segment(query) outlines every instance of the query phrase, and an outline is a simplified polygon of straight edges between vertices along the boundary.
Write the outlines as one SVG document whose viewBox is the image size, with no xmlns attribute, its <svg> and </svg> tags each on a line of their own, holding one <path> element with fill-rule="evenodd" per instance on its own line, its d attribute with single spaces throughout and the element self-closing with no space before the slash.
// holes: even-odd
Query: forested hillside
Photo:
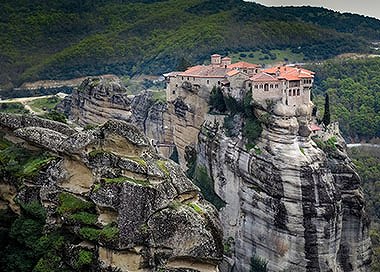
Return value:
<svg viewBox="0 0 380 272">
<path fill-rule="evenodd" d="M 234 53 L 263 49 L 284 49 L 289 48 L 296 53 L 303 53 L 305 59 L 323 59 L 345 52 L 365 52 L 370 50 L 370 40 L 380 40 L 380 21 L 356 15 L 342 14 L 319 8 L 270 8 L 240 0 L 169 0 L 165 1 L 143 0 L 138 1 L 114 0 L 70 0 L 66 1 L 50 0 L 2 0 L 0 6 L 0 89 L 9 89 L 27 81 L 42 79 L 64 79 L 93 74 L 112 73 L 120 75 L 146 73 L 155 74 L 174 69 L 184 60 L 193 63 L 203 61 L 211 52 Z"/>
<path fill-rule="evenodd" d="M 360 59 L 334 59 L 311 67 L 316 73 L 316 77 L 314 93 L 314 100 L 323 115 L 324 98 L 323 97 L 326 92 L 329 94 L 330 102 L 331 121 L 339 121 L 341 130 L 347 140 L 369 140 L 380 136 L 380 58 L 364 58 Z"/>
</svg>

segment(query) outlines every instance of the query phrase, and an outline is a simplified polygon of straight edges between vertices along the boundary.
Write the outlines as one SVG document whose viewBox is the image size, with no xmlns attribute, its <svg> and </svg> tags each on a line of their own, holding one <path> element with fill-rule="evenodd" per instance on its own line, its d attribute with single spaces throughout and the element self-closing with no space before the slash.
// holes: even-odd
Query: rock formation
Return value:
<svg viewBox="0 0 380 272">
<path fill-rule="evenodd" d="M 8 172 L 0 171 L 2 192 L 0 204 L 2 209 L 9 207 L 16 213 L 20 212 L 16 202 L 25 204 L 35 201 L 42 204 L 47 214 L 45 232 L 65 230 L 72 239 L 67 241 L 61 252 L 62 259 L 60 267 L 68 267 L 77 271 L 83 271 L 82 263 L 75 261 L 79 253 L 85 251 L 94 256 L 90 271 L 110 271 L 115 268 L 121 271 L 216 271 L 222 256 L 222 233 L 216 210 L 202 198 L 197 187 L 193 185 L 177 164 L 162 158 L 156 153 L 146 137 L 134 126 L 122 121 L 109 121 L 94 129 L 78 132 L 63 124 L 34 117 L 20 115 L 0 114 L 0 126 L 4 143 L 0 151 L 4 154 L 8 154 L 5 150 L 14 146 L 21 148 L 26 152 L 40 152 L 37 150 L 48 150 L 50 155 L 39 162 L 37 170 L 27 176 L 24 169 L 21 175 L 12 175 Z M 8 162 L 4 156 L 2 163 Z"/>
<path fill-rule="evenodd" d="M 309 129 L 311 106 L 289 107 L 275 101 L 261 105 L 255 105 L 256 114 L 263 126 L 263 132 L 252 149 L 247 144 L 247 140 L 241 134 L 243 119 L 237 114 L 233 120 L 235 137 L 227 136 L 223 115 L 208 115 L 208 104 L 209 90 L 201 88 L 194 89 L 188 84 L 182 88 L 180 97 L 168 102 L 167 106 L 144 107 L 146 100 L 138 98 L 140 110 L 148 109 L 148 114 L 141 119 L 133 117 L 144 129 L 150 137 L 177 147 L 181 165 L 185 169 L 187 153 L 197 152 L 197 165 L 205 168 L 210 176 L 215 192 L 227 204 L 219 213 L 230 258 L 227 265 L 235 271 L 250 271 L 251 266 L 260 259 L 267 263 L 268 271 L 368 271 L 370 260 L 370 242 L 368 234 L 368 219 L 364 209 L 364 200 L 360 185 L 360 179 L 345 151 L 345 144 L 336 127 L 318 135 L 313 135 Z M 246 92 L 244 90 L 224 90 L 224 93 L 242 101 Z M 172 146 L 162 154 L 170 155 Z"/>
<path fill-rule="evenodd" d="M 296 110 L 278 103 L 270 107 L 255 111 L 259 118 L 264 121 L 262 134 L 254 148 L 247 150 L 244 145 L 244 141 L 226 137 L 222 127 L 211 123 L 203 127 L 199 147 L 199 162 L 207 166 L 214 182 L 216 192 L 227 204 L 220 214 L 226 237 L 231 237 L 235 244 L 235 271 L 248 271 L 258 257 L 268 262 L 268 271 L 368 271 L 370 262 L 370 242 L 368 232 L 369 221 L 364 210 L 364 200 L 360 185 L 360 179 L 345 151 L 345 144 L 337 129 L 321 134 L 316 140 L 321 148 L 311 139 L 311 132 L 307 125 L 310 108 L 302 107 Z"/>
</svg>

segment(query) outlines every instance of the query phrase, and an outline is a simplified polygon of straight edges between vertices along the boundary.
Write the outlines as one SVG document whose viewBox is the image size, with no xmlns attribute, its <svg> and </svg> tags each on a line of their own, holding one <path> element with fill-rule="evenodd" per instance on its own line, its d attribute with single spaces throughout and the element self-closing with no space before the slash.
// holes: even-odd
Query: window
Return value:
<svg viewBox="0 0 380 272">
<path fill-rule="evenodd" d="M 296 96 L 296 91 L 297 90 L 293 89 L 293 96 Z"/>
<path fill-rule="evenodd" d="M 272 89 L 273 88 L 273 84 L 270 84 L 270 88 Z"/>
<path fill-rule="evenodd" d="M 292 90 L 289 90 L 289 96 L 292 96 Z"/>
<path fill-rule="evenodd" d="M 297 89 L 297 96 L 300 96 L 300 89 Z"/>
<path fill-rule="evenodd" d="M 252 83 L 249 83 L 248 86 L 249 88 L 252 87 Z"/>
<path fill-rule="evenodd" d="M 258 85 L 255 85 L 255 89 L 258 89 Z"/>
<path fill-rule="evenodd" d="M 263 85 L 260 85 L 260 89 L 264 88 L 263 87 Z"/>
<path fill-rule="evenodd" d="M 220 85 L 220 81 L 218 81 L 218 85 Z"/>
<path fill-rule="evenodd" d="M 193 81 L 195 81 L 195 77 L 193 77 Z"/>
<path fill-rule="evenodd" d="M 278 84 L 275 84 L 275 88 L 278 88 Z"/>
<path fill-rule="evenodd" d="M 207 82 L 208 85 L 210 83 L 208 79 Z"/>
<path fill-rule="evenodd" d="M 182 77 L 182 80 L 184 80 L 184 77 Z"/>
<path fill-rule="evenodd" d="M 173 89 L 172 94 L 175 94 L 175 90 L 174 91 Z"/>
<path fill-rule="evenodd" d="M 189 80 L 189 77 L 187 77 L 187 80 Z"/>
<path fill-rule="evenodd" d="M 178 84 L 176 84 L 175 87 L 178 87 Z"/>
<path fill-rule="evenodd" d="M 264 91 L 269 91 L 269 84 L 265 83 L 267 84 L 264 84 Z"/>
</svg>

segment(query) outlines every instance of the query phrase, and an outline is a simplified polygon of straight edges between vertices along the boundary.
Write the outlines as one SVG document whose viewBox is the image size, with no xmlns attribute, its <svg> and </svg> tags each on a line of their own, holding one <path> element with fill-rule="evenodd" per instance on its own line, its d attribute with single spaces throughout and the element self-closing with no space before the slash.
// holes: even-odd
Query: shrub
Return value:
<svg viewBox="0 0 380 272">
<path fill-rule="evenodd" d="M 43 118 L 59 122 L 63 123 L 67 123 L 67 119 L 65 115 L 62 113 L 58 112 L 54 110 L 52 111 L 47 113 L 41 116 Z"/>
<path fill-rule="evenodd" d="M 60 214 L 68 213 L 72 213 L 89 209 L 93 207 L 93 203 L 81 200 L 73 195 L 68 193 L 61 193 L 59 196 L 59 200 L 60 204 L 57 210 Z"/>
<path fill-rule="evenodd" d="M 243 135 L 246 139 L 248 144 L 254 145 L 256 141 L 260 136 L 262 132 L 262 130 L 261 123 L 257 120 L 258 119 L 253 117 L 246 120 L 245 125 L 243 128 Z"/>
<path fill-rule="evenodd" d="M 69 218 L 76 221 L 84 224 L 91 225 L 95 224 L 97 221 L 97 216 L 96 214 L 92 214 L 87 212 L 78 212 L 80 213 L 76 213 L 69 216 Z"/>
<path fill-rule="evenodd" d="M 259 257 L 255 255 L 251 257 L 251 261 L 250 265 L 251 267 L 250 272 L 266 272 L 268 271 L 267 266 L 268 262 Z"/>
<path fill-rule="evenodd" d="M 92 262 L 94 257 L 92 252 L 85 250 L 80 250 L 78 254 L 77 259 L 75 263 L 75 268 L 80 269 L 91 264 Z"/>
<path fill-rule="evenodd" d="M 214 188 L 214 183 L 210 176 L 209 176 L 205 167 L 203 166 L 195 166 L 194 176 L 192 178 L 193 181 L 195 185 L 196 185 L 200 188 L 204 198 L 210 202 L 219 210 L 225 206 L 225 204 L 223 200 L 215 193 Z"/>
</svg>

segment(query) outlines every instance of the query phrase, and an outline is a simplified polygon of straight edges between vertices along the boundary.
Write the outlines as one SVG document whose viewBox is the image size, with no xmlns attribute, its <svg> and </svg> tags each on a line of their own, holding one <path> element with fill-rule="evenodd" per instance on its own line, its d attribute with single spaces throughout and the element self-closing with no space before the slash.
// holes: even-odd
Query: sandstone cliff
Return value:
<svg viewBox="0 0 380 272">
<path fill-rule="evenodd" d="M 43 206 L 46 214 L 45 232 L 65 232 L 65 243 L 59 247 L 59 257 L 53 259 L 47 264 L 40 260 L 41 265 L 51 265 L 56 261 L 58 267 L 79 271 L 148 271 L 216 271 L 222 256 L 222 233 L 215 208 L 201 198 L 199 191 L 183 173 L 178 165 L 162 158 L 156 153 L 145 136 L 134 126 L 121 121 L 109 121 L 94 129 L 78 132 L 63 124 L 30 116 L 18 115 L 0 114 L 0 127 L 2 132 L 0 156 L 2 167 L 0 173 L 1 198 L 0 205 L 2 211 L 9 209 L 20 215 L 20 207 L 36 202 Z M 28 152 L 40 154 L 41 150 L 50 151 L 38 160 L 27 160 L 23 166 L 14 168 L 14 161 L 21 162 Z"/>
</svg>

